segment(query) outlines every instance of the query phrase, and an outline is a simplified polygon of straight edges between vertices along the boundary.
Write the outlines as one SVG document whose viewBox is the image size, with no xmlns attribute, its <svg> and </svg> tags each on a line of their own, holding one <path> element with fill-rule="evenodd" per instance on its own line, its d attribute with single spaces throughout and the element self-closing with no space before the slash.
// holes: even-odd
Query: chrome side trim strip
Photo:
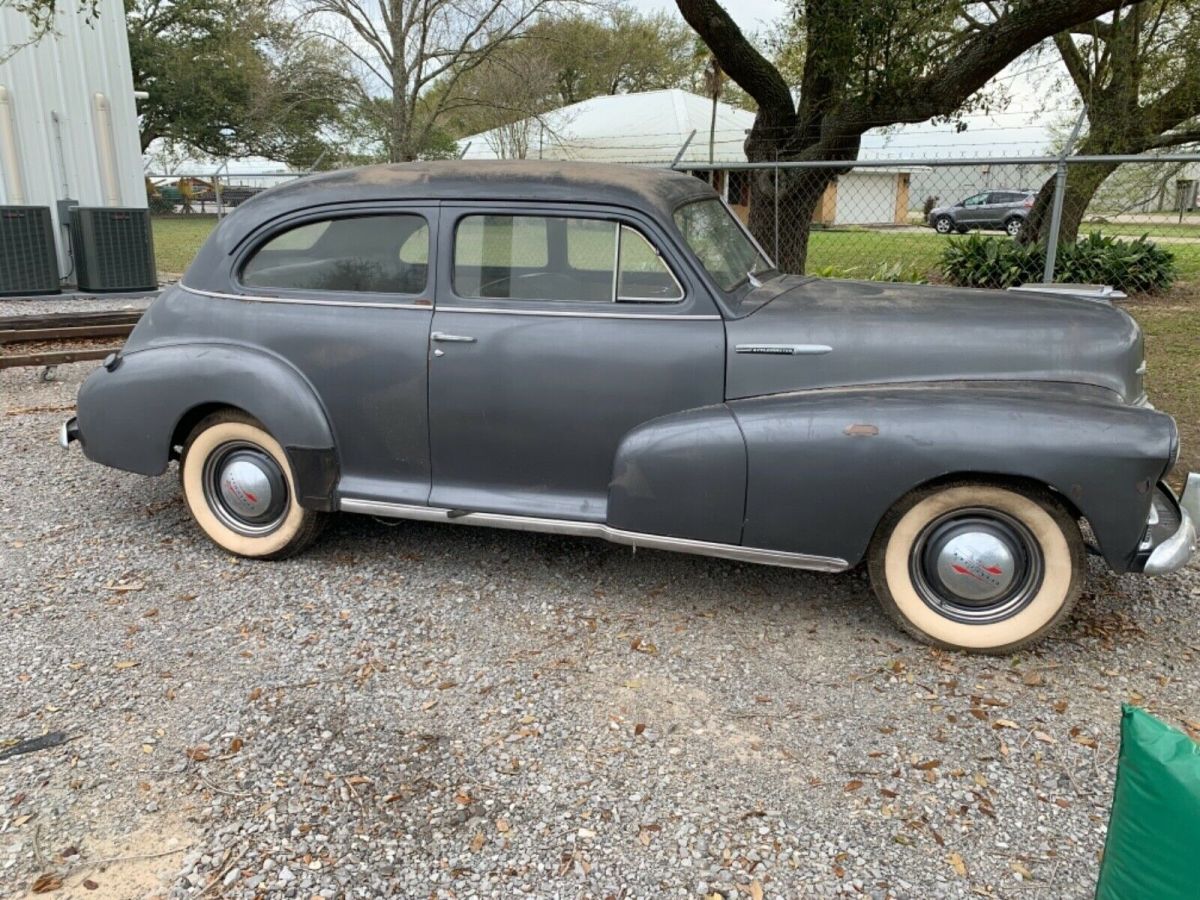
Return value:
<svg viewBox="0 0 1200 900">
<path fill-rule="evenodd" d="M 835 573 L 847 570 L 850 565 L 843 559 L 640 533 L 613 528 L 605 524 L 537 517 L 474 512 L 461 513 L 454 510 L 345 497 L 338 504 L 342 511 L 369 514 L 383 517 L 427 521 L 438 521 L 515 530 L 598 538 L 625 545 L 687 553 L 770 565 Z"/>
<path fill-rule="evenodd" d="M 833 348 L 827 345 L 817 344 L 800 344 L 749 343 L 735 345 L 735 352 L 743 354 L 788 355 L 821 355 L 831 352 Z"/>
<path fill-rule="evenodd" d="M 178 282 L 176 286 L 188 293 L 201 296 L 251 302 L 314 306 L 326 306 L 358 308 L 405 309 L 417 309 L 433 311 L 433 304 L 397 303 L 358 301 L 343 301 L 297 298 L 271 297 L 247 294 L 236 294 L 198 289 Z"/>
<path fill-rule="evenodd" d="M 581 312 L 542 310 L 437 306 L 437 312 L 442 313 L 514 315 L 553 317 L 613 319 L 644 319 L 670 321 L 719 321 L 721 316 L 713 314 L 678 315 L 660 314 Z"/>
</svg>

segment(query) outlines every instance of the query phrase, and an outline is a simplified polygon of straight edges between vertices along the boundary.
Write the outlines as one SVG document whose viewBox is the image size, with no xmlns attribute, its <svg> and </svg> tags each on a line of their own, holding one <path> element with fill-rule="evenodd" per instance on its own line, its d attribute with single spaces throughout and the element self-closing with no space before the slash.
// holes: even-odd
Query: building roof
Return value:
<svg viewBox="0 0 1200 900">
<path fill-rule="evenodd" d="M 504 127 L 472 135 L 459 141 L 459 149 L 467 148 L 465 159 L 487 159 L 519 157 L 512 144 L 524 144 L 524 158 L 655 164 L 669 164 L 694 132 L 682 162 L 707 162 L 713 102 L 708 98 L 678 89 L 600 96 Z M 713 146 L 715 162 L 745 162 L 743 143 L 755 119 L 752 112 L 718 101 Z"/>
</svg>

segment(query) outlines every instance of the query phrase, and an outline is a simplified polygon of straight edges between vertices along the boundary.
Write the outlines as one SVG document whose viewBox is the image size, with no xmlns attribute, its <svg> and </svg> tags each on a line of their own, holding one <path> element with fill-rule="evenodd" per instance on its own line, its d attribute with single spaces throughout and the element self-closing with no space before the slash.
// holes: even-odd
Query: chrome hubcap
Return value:
<svg viewBox="0 0 1200 900">
<path fill-rule="evenodd" d="M 260 536 L 275 529 L 284 517 L 288 504 L 287 484 L 283 473 L 273 457 L 257 446 L 246 442 L 232 442 L 216 448 L 206 459 L 203 476 L 204 493 L 211 510 L 225 525 L 242 534 Z"/>
<path fill-rule="evenodd" d="M 1043 564 L 1040 547 L 1027 528 L 1017 520 L 996 510 L 980 509 L 963 509 L 944 515 L 926 527 L 914 545 L 911 562 L 913 582 L 923 600 L 941 614 L 958 621 L 982 624 L 1003 620 L 1019 613 L 1033 598 L 1042 584 Z"/>
</svg>

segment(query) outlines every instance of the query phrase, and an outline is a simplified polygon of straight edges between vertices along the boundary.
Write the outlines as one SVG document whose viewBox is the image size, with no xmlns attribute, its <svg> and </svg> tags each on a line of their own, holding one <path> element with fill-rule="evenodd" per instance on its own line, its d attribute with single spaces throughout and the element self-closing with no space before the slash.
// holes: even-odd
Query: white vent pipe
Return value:
<svg viewBox="0 0 1200 900">
<path fill-rule="evenodd" d="M 11 95 L 7 87 L 0 84 L 0 170 L 7 188 L 7 202 L 14 205 L 20 205 L 26 202 L 23 180 L 17 146 L 15 127 L 15 117 Z"/>
<path fill-rule="evenodd" d="M 121 206 L 120 188 L 115 145 L 113 134 L 111 105 L 105 94 L 97 91 L 93 96 L 94 122 L 98 158 L 101 180 L 104 191 L 104 201 L 106 206 Z"/>
</svg>

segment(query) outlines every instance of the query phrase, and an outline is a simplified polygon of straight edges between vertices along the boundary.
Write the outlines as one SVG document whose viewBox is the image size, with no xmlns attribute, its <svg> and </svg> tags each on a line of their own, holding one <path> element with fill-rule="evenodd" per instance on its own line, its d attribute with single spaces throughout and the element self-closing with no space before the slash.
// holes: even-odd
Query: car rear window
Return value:
<svg viewBox="0 0 1200 900">
<path fill-rule="evenodd" d="M 604 302 L 674 302 L 683 298 L 683 289 L 655 248 L 637 230 L 608 219 L 555 216 L 507 215 L 473 215 L 462 218 L 455 233 L 454 285 L 457 295 L 467 298 L 547 301 Z"/>
<path fill-rule="evenodd" d="M 276 234 L 257 249 L 242 268 L 241 281 L 247 287 L 303 291 L 416 294 L 425 290 L 428 274 L 429 228 L 424 217 L 414 214 L 396 214 L 330 218 L 306 223 Z"/>
</svg>

